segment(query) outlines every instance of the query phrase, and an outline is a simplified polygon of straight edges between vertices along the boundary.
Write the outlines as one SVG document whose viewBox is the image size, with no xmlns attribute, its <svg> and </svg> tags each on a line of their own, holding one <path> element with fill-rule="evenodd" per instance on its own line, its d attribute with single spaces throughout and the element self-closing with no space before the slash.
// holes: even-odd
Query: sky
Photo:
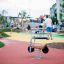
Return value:
<svg viewBox="0 0 64 64">
<path fill-rule="evenodd" d="M 0 0 L 0 13 L 3 9 L 7 11 L 8 12 L 4 15 L 13 16 L 18 16 L 18 13 L 22 10 L 26 10 L 28 14 L 29 14 L 33 17 L 37 17 L 41 15 L 48 14 L 50 14 L 50 6 L 51 8 L 53 4 L 56 3 L 56 0 Z"/>
</svg>

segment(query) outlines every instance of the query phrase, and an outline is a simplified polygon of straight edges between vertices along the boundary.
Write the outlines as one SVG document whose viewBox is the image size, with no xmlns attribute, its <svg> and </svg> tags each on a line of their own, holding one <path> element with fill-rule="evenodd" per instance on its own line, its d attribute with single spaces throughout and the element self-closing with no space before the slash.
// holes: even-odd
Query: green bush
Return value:
<svg viewBox="0 0 64 64">
<path fill-rule="evenodd" d="M 10 32 L 12 30 L 9 28 L 3 28 L 5 29 L 0 29 L 1 34 L 3 32 Z"/>
<path fill-rule="evenodd" d="M 4 47 L 6 45 L 2 42 L 0 42 L 0 48 Z"/>
<path fill-rule="evenodd" d="M 8 35 L 5 33 L 3 33 L 7 31 L 8 30 L 0 29 L 0 38 L 7 37 L 9 37 L 9 35 Z"/>
<path fill-rule="evenodd" d="M 7 35 L 7 34 L 3 32 L 2 34 L 1 32 L 2 37 L 9 37 L 9 35 Z"/>
</svg>

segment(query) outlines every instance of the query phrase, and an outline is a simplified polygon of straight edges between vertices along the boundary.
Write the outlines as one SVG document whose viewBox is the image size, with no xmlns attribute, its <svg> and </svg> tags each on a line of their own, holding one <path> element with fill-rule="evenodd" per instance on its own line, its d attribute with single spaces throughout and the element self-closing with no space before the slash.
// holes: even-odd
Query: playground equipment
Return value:
<svg viewBox="0 0 64 64">
<path fill-rule="evenodd" d="M 49 48 L 48 50 L 47 44 L 43 45 L 39 43 L 35 43 L 35 40 L 38 39 L 43 39 L 48 40 L 50 39 L 46 36 L 44 36 L 44 31 L 42 32 L 40 31 L 45 30 L 43 28 L 39 29 L 41 28 L 38 28 L 39 31 L 37 32 L 39 33 L 35 32 L 37 36 L 32 36 L 32 37 L 29 44 L 28 49 L 28 51 L 29 53 L 36 52 L 36 55 L 35 55 L 37 59 L 39 59 L 43 56 L 41 56 L 41 51 L 46 54 L 47 52 L 48 54 Z M 31 30 L 35 30 L 37 29 L 33 29 Z M 32 42 L 34 39 L 34 43 Z M 43 35 L 43 36 L 42 37 L 42 35 Z"/>
</svg>

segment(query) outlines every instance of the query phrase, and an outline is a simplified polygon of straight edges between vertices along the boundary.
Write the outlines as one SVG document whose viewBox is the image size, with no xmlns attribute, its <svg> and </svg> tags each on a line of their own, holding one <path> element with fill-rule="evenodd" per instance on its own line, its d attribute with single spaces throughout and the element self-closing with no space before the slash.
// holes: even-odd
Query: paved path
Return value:
<svg viewBox="0 0 64 64">
<path fill-rule="evenodd" d="M 34 58 L 35 54 L 35 52 L 30 54 L 30 52 L 29 54 L 27 50 L 28 44 L 28 43 L 20 41 L 10 40 L 11 39 L 2 38 L 4 39 L 0 39 L 0 41 L 4 42 L 5 44 L 6 45 L 2 48 L 0 48 L 0 64 L 64 64 L 64 49 L 61 49 L 49 48 L 49 53 L 48 54 L 44 54 L 42 53 L 43 58 L 39 60 Z"/>
</svg>

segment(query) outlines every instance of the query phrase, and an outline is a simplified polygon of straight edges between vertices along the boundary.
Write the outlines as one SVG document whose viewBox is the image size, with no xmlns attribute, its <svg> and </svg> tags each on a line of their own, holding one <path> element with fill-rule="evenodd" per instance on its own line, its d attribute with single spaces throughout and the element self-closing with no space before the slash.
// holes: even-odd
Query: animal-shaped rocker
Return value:
<svg viewBox="0 0 64 64">
<path fill-rule="evenodd" d="M 28 51 L 29 53 L 36 52 L 35 55 L 35 56 L 37 59 L 41 59 L 42 57 L 41 52 L 42 52 L 46 54 L 49 52 L 49 48 L 48 48 L 47 44 L 42 45 L 41 43 L 32 43 L 32 40 L 33 38 L 35 42 L 35 39 L 44 39 L 48 40 L 48 38 L 46 37 L 33 37 L 30 42 L 30 43 L 28 47 Z"/>
</svg>

